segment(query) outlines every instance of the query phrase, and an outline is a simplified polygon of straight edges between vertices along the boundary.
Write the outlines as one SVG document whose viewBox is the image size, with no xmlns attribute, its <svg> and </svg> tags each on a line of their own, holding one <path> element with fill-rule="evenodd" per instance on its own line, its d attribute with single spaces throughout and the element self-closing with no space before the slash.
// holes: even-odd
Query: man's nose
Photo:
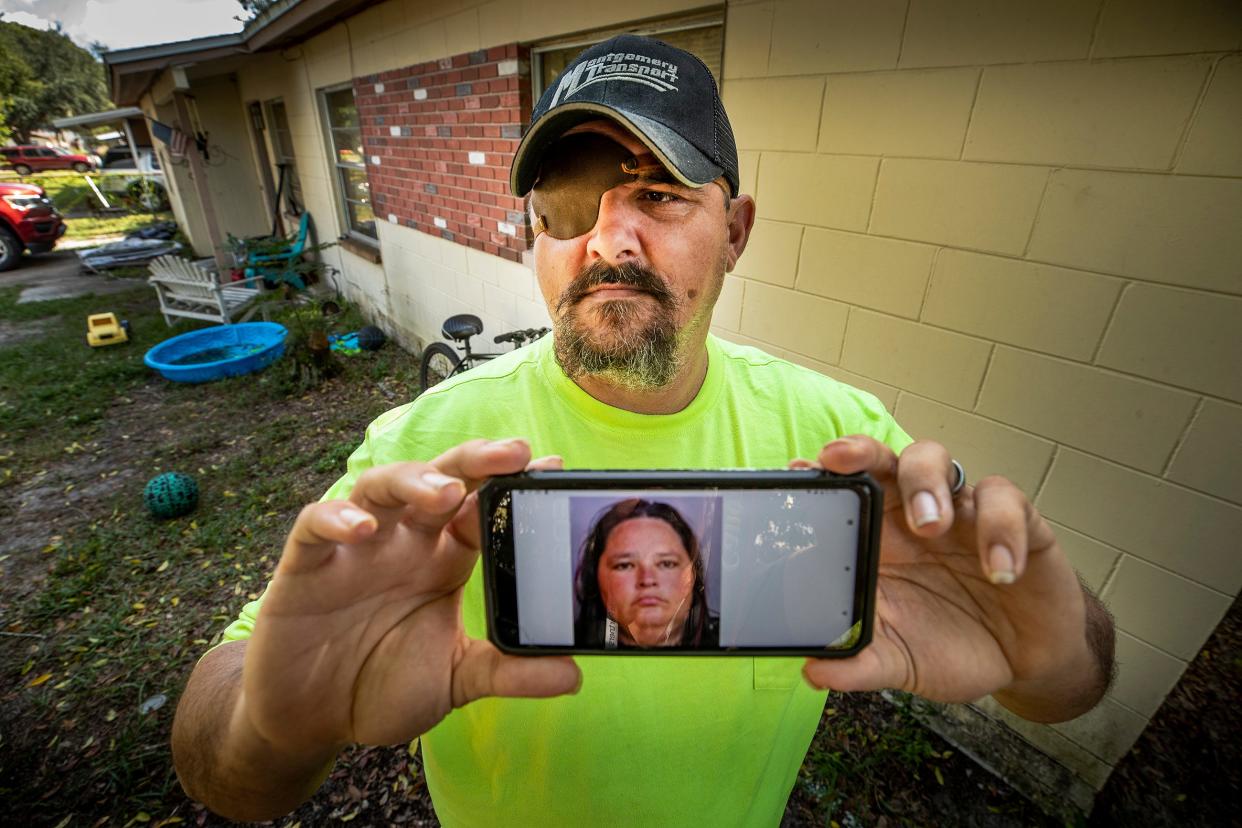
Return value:
<svg viewBox="0 0 1242 828">
<path fill-rule="evenodd" d="M 640 563 L 638 568 L 639 586 L 653 585 L 657 582 L 655 566 L 644 563 Z"/>
<path fill-rule="evenodd" d="M 605 192 L 601 198 L 597 221 L 590 233 L 587 249 L 588 256 L 593 260 L 600 260 L 610 265 L 617 265 L 637 258 L 641 261 L 641 243 L 637 231 L 638 212 L 618 187 Z"/>
</svg>

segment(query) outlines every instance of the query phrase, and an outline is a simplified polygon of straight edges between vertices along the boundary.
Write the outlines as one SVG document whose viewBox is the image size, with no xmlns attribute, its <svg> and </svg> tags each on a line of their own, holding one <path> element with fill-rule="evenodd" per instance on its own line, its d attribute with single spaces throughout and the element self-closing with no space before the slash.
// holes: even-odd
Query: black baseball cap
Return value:
<svg viewBox="0 0 1242 828">
<path fill-rule="evenodd" d="M 641 140 L 682 184 L 699 187 L 725 176 L 734 197 L 739 193 L 738 161 L 734 136 L 711 72 L 697 56 L 658 40 L 635 35 L 621 35 L 582 51 L 542 94 L 532 113 L 531 123 L 517 149 L 511 169 L 511 187 L 516 196 L 524 196 L 535 186 L 544 152 L 569 129 L 581 123 L 603 117 L 618 122 Z"/>
</svg>

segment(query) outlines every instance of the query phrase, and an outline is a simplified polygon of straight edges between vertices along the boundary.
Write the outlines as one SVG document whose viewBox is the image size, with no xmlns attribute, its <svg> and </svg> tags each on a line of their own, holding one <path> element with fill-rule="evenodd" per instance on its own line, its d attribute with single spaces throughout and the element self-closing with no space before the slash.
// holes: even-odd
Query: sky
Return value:
<svg viewBox="0 0 1242 828">
<path fill-rule="evenodd" d="M 0 11 L 4 12 L 3 20 L 42 29 L 50 28 L 55 20 L 59 20 L 74 41 L 84 47 L 93 41 L 101 41 L 113 50 L 240 31 L 241 23 L 233 18 L 242 14 L 242 7 L 234 0 L 0 0 Z"/>
</svg>

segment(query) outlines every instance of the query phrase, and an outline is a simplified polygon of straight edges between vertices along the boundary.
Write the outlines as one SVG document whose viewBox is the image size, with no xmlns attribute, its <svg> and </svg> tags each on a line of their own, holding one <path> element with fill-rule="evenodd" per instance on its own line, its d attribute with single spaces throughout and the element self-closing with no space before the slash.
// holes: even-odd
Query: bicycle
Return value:
<svg viewBox="0 0 1242 828">
<path fill-rule="evenodd" d="M 446 319 L 442 325 L 441 336 L 460 344 L 452 346 L 444 342 L 433 342 L 423 351 L 420 367 L 420 387 L 425 391 L 444 380 L 470 369 L 476 364 L 502 356 L 504 352 L 477 353 L 471 349 L 470 338 L 481 333 L 483 326 L 479 318 L 471 314 L 459 314 Z M 515 349 L 538 339 L 550 331 L 545 327 L 522 329 L 500 334 L 492 338 L 496 344 L 513 343 Z M 454 350 L 464 351 L 464 356 L 459 356 Z"/>
</svg>

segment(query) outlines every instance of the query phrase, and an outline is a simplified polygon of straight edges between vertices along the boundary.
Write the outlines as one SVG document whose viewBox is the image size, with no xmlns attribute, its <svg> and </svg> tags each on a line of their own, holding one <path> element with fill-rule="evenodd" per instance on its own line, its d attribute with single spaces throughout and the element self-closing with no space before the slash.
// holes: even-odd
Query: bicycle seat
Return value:
<svg viewBox="0 0 1242 828">
<path fill-rule="evenodd" d="M 470 314 L 459 314 L 446 319 L 442 325 L 441 333 L 443 337 L 458 341 L 464 341 L 475 335 L 480 334 L 483 328 L 483 324 L 477 316 Z"/>
</svg>

